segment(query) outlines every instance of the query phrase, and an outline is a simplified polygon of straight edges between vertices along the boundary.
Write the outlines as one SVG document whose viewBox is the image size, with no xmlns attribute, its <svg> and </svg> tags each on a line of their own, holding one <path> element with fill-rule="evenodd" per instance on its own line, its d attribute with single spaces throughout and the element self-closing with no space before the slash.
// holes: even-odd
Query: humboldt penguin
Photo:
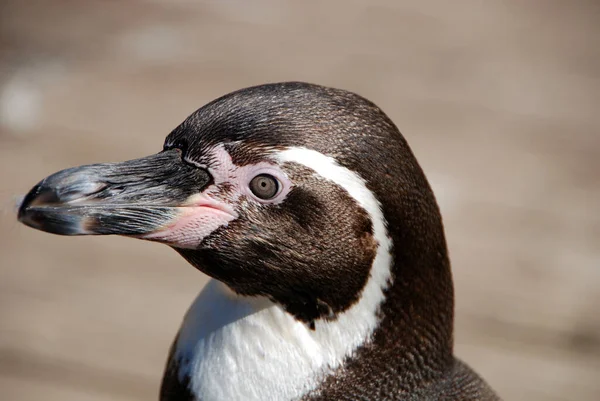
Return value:
<svg viewBox="0 0 600 401">
<path fill-rule="evenodd" d="M 122 235 L 168 244 L 196 268 L 212 278 L 189 309 L 170 351 L 160 395 L 162 401 L 343 400 L 499 400 L 483 379 L 453 355 L 453 283 L 441 215 L 430 186 L 404 137 L 381 109 L 363 97 L 347 91 L 298 82 L 287 82 L 250 87 L 225 95 L 197 110 L 169 134 L 158 154 L 120 163 L 95 164 L 67 169 L 45 178 L 26 195 L 19 209 L 18 220 L 33 228 L 60 235 Z"/>
</svg>

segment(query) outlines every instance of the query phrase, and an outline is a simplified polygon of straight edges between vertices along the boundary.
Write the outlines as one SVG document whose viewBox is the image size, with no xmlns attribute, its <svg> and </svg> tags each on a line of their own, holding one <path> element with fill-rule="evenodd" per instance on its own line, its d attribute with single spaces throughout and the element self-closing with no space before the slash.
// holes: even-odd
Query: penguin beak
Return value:
<svg viewBox="0 0 600 401">
<path fill-rule="evenodd" d="M 18 211 L 18 220 L 31 227 L 51 233 L 63 235 L 102 235 L 113 234 L 135 236 L 144 236 L 161 230 L 181 217 L 190 198 L 200 193 L 213 181 L 207 171 L 183 162 L 180 150 L 172 149 L 151 156 L 119 163 L 94 164 L 63 170 L 44 179 L 26 195 Z"/>
</svg>

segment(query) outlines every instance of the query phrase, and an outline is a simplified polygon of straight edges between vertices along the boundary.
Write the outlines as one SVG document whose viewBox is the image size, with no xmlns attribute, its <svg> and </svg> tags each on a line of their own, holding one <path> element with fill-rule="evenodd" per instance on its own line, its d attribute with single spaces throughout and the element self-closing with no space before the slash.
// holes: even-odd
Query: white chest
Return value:
<svg viewBox="0 0 600 401">
<path fill-rule="evenodd" d="M 326 373 L 327 369 L 339 365 L 338 355 L 311 330 L 268 300 L 251 299 L 234 296 L 223 284 L 213 280 L 208 284 L 195 301 L 185 318 L 178 341 L 176 357 L 181 359 L 180 376 L 189 375 L 191 389 L 202 401 L 223 400 L 289 400 L 297 398 L 316 387 L 320 376 Z"/>
<path fill-rule="evenodd" d="M 252 298 L 237 296 L 223 284 L 215 280 L 211 280 L 193 303 L 183 322 L 174 356 L 180 363 L 180 381 L 187 375 L 190 379 L 190 389 L 203 401 L 260 401 L 264 400 L 281 401 L 295 400 L 315 389 L 325 376 L 341 366 L 344 360 L 355 352 L 358 347 L 369 342 L 378 323 L 377 310 L 384 298 L 383 290 L 388 282 L 390 255 L 387 251 L 376 256 L 371 274 L 358 302 L 333 321 L 317 320 L 312 330 L 266 298 Z"/>
</svg>

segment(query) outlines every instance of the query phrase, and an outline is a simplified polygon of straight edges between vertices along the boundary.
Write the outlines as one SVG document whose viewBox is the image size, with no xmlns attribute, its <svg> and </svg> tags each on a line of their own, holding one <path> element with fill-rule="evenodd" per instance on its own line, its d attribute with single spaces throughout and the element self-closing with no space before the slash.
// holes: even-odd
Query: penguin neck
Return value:
<svg viewBox="0 0 600 401">
<path fill-rule="evenodd" d="M 415 252 L 416 246 L 404 248 L 412 251 L 404 253 L 400 249 L 395 254 L 395 262 L 392 270 L 395 283 L 385 290 L 386 298 L 380 309 L 382 319 L 373 337 L 373 341 L 365 352 L 376 352 L 377 348 L 385 349 L 390 360 L 395 360 L 398 366 L 410 371 L 422 373 L 421 381 L 426 382 L 444 374 L 454 361 L 453 350 L 454 297 L 452 277 L 445 242 L 442 236 L 439 249 Z"/>
<path fill-rule="evenodd" d="M 284 401 L 301 398 L 318 390 L 322 383 L 347 361 L 358 349 L 371 342 L 381 320 L 378 312 L 385 299 L 384 292 L 391 282 L 391 239 L 380 238 L 380 244 L 371 269 L 371 274 L 358 301 L 347 310 L 341 313 L 333 320 L 317 319 L 313 326 L 297 319 L 280 306 L 263 297 L 249 297 L 237 295 L 224 284 L 212 279 L 197 298 L 186 315 L 174 348 L 174 357 L 177 363 L 179 382 L 188 382 L 191 392 L 200 400 L 265 400 Z"/>
<path fill-rule="evenodd" d="M 452 283 L 445 245 L 442 237 L 442 251 L 403 254 L 401 249 L 392 249 L 391 239 L 380 246 L 368 281 L 358 302 L 334 320 L 316 320 L 314 330 L 265 297 L 249 297 L 237 295 L 224 284 L 213 279 L 209 282 L 188 311 L 176 342 L 173 357 L 177 360 L 179 381 L 189 383 L 190 390 L 200 400 L 287 400 L 308 398 L 319 393 L 327 394 L 334 386 L 352 388 L 353 378 L 369 379 L 375 370 L 372 363 L 377 360 L 380 368 L 397 370 L 398 381 L 408 378 L 413 386 L 417 379 L 401 372 L 418 372 L 418 379 L 423 383 L 443 374 L 452 362 L 452 321 L 453 307 Z M 406 383 L 397 382 L 400 389 Z"/>
<path fill-rule="evenodd" d="M 390 235 L 393 239 L 394 264 L 392 268 L 393 283 L 385 291 L 385 299 L 380 308 L 382 319 L 373 337 L 373 342 L 356 354 L 357 358 L 373 359 L 378 357 L 379 350 L 385 350 L 385 363 L 397 371 L 418 372 L 418 378 L 403 374 L 398 380 L 408 379 L 411 383 L 412 388 L 424 385 L 444 375 L 454 364 L 453 348 L 454 292 L 451 269 L 442 222 L 436 204 L 432 202 L 431 220 L 412 221 L 408 215 L 399 216 L 407 224 L 401 225 L 392 219 L 390 223 Z M 397 383 L 399 387 L 409 384 Z M 413 231 L 405 227 L 416 227 Z"/>
</svg>

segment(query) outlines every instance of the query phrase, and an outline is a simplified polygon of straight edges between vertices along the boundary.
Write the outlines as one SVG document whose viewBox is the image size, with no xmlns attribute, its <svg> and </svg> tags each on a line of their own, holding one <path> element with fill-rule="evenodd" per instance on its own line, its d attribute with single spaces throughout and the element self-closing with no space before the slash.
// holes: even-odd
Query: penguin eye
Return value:
<svg viewBox="0 0 600 401">
<path fill-rule="evenodd" d="M 276 178 L 268 174 L 259 174 L 252 179 L 249 185 L 250 189 L 255 196 L 263 200 L 268 200 L 273 198 L 279 193 L 280 185 Z"/>
</svg>

